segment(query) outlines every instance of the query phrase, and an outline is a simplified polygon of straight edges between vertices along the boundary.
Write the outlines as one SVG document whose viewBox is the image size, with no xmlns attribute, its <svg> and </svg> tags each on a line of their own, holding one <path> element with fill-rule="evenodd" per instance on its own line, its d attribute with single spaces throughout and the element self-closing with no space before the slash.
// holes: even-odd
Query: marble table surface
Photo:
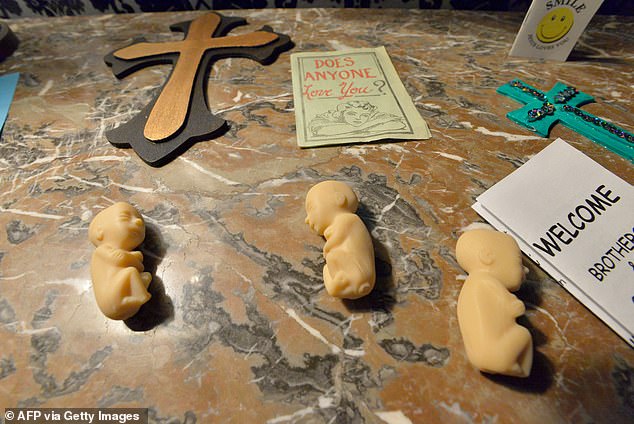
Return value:
<svg viewBox="0 0 634 424">
<path fill-rule="evenodd" d="M 230 123 L 230 131 L 215 139 L 198 143 L 163 168 L 150 168 L 131 151 L 110 146 L 103 132 L 132 118 L 156 93 L 171 70 L 164 64 L 117 80 L 103 61 L 103 55 L 142 34 L 153 40 L 170 40 L 169 25 L 199 16 L 199 12 L 14 20 L 9 23 L 21 42 L 18 52 L 0 64 L 0 73 L 22 73 L 0 143 L 0 397 L 0 407 L 148 407 L 151 423 L 411 423 L 447 422 L 550 423 L 631 422 L 634 418 L 634 350 L 534 264 L 525 259 L 530 275 L 518 295 L 527 305 L 526 324 L 535 341 L 535 363 L 529 379 L 489 377 L 467 363 L 456 317 L 456 302 L 465 275 L 455 261 L 454 247 L 461 230 L 482 219 L 470 208 L 476 197 L 560 136 L 629 183 L 634 181 L 633 165 L 561 125 L 554 128 L 549 139 L 537 137 L 504 117 L 519 104 L 494 92 L 496 87 L 516 77 L 545 90 L 559 80 L 595 96 L 597 102 L 583 108 L 634 131 L 634 18 L 595 17 L 567 63 L 506 57 L 523 17 L 518 14 L 396 10 L 271 10 L 226 12 L 245 17 L 257 28 L 266 24 L 294 38 L 294 52 L 385 46 L 414 103 L 431 128 L 432 139 L 300 150 L 296 144 L 289 52 L 267 67 L 243 58 L 219 61 L 209 76 L 208 94 L 214 111 Z M 346 181 L 360 194 L 362 218 L 371 230 L 377 256 L 378 286 L 370 297 L 350 303 L 328 297 L 321 279 L 323 241 L 305 226 L 304 197 L 309 187 L 327 178 Z M 89 264 L 93 248 L 87 237 L 88 224 L 98 211 L 121 199 L 136 205 L 146 219 L 145 266 L 153 273 L 152 300 L 128 322 L 107 320 L 98 310 L 92 293 Z"/>
</svg>

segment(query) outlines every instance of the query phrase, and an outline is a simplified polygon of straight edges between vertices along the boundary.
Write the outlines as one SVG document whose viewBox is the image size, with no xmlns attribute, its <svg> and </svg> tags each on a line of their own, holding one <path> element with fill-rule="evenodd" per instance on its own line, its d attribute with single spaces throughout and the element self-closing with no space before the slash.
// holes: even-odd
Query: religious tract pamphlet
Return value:
<svg viewBox="0 0 634 424">
<path fill-rule="evenodd" d="M 431 136 L 426 123 L 421 117 L 399 78 L 384 47 L 331 52 L 299 53 L 291 55 L 291 62 L 298 145 L 304 147 L 363 142 L 385 139 L 427 139 Z"/>
<path fill-rule="evenodd" d="M 558 139 L 522 166 L 478 197 L 473 208 L 496 228 L 514 236 L 524 253 L 557 280 L 560 284 L 634 347 L 634 187 L 610 172 L 562 140 Z"/>
</svg>

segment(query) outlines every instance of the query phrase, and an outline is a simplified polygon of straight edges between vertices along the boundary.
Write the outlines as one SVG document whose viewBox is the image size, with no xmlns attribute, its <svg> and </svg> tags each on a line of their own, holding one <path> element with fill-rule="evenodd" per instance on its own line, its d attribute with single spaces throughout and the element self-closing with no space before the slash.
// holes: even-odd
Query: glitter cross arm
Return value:
<svg viewBox="0 0 634 424">
<path fill-rule="evenodd" d="M 544 137 L 548 136 L 551 128 L 559 122 L 631 161 L 634 162 L 634 135 L 606 120 L 595 116 L 580 109 L 584 105 L 595 101 L 593 97 L 558 81 L 552 89 L 545 93 L 519 80 L 514 80 L 498 88 L 498 92 L 526 105 L 522 108 L 509 112 L 506 117 L 517 123 Z"/>
<path fill-rule="evenodd" d="M 634 135 L 628 132 L 622 128 L 606 120 L 586 112 L 578 108 L 567 105 L 562 107 L 568 114 L 565 125 L 603 146 L 624 157 L 634 164 Z"/>
<path fill-rule="evenodd" d="M 547 137 L 552 127 L 559 121 L 565 122 L 567 118 L 567 114 L 557 108 L 555 97 L 568 86 L 558 81 L 546 94 L 520 81 L 516 80 L 499 88 L 498 92 L 509 96 L 518 101 L 527 104 L 523 108 L 512 111 L 507 114 L 508 118 L 517 123 L 528 128 L 543 137 Z M 581 92 L 577 92 L 575 96 L 568 99 L 568 104 L 577 107 L 590 103 L 594 101 L 593 97 Z M 544 115 L 537 119 L 533 119 L 530 112 L 534 110 L 544 110 Z M 552 107 L 544 107 L 545 102 Z M 547 114 L 546 110 L 553 110 Z"/>
<path fill-rule="evenodd" d="M 537 100 L 544 101 L 546 100 L 546 95 L 541 91 L 519 80 L 515 80 L 503 85 L 497 89 L 497 92 L 512 98 L 520 103 L 527 104 Z"/>
</svg>

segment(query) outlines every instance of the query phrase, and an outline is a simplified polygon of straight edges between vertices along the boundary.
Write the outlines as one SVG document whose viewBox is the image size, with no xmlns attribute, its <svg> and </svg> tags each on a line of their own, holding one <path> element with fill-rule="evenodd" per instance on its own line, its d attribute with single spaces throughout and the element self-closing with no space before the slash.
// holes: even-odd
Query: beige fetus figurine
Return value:
<svg viewBox="0 0 634 424">
<path fill-rule="evenodd" d="M 150 273 L 144 272 L 143 257 L 141 251 L 130 251 L 143 242 L 145 235 L 145 227 L 143 219 L 134 207 L 124 202 L 119 202 L 107 208 L 96 215 L 89 227 L 89 239 L 97 247 L 92 256 L 91 265 L 91 274 L 96 301 L 102 312 L 109 318 L 116 320 L 125 320 L 135 315 L 141 306 L 149 300 L 151 296 L 147 290 L 152 278 Z"/>
<path fill-rule="evenodd" d="M 524 314 L 525 308 L 523 302 L 510 292 L 519 289 L 527 271 L 522 265 L 521 252 L 517 243 L 511 236 L 494 230 L 478 229 L 465 232 L 457 241 L 456 256 L 461 267 L 469 274 L 460 293 L 457 306 L 458 320 L 465 348 L 469 361 L 483 372 L 520 377 L 527 377 L 531 369 L 533 357 L 532 339 L 528 330 L 516 323 L 516 318 Z"/>
<path fill-rule="evenodd" d="M 340 298 L 355 299 L 365 296 L 373 289 L 376 277 L 375 273 L 374 252 L 371 236 L 362 220 L 354 213 L 358 206 L 358 198 L 348 185 L 335 181 L 324 181 L 313 186 L 308 192 L 305 205 L 307 214 L 305 221 L 313 231 L 325 237 L 326 241 L 323 251 L 326 263 L 323 269 L 323 276 L 326 289 L 331 296 Z"/>
</svg>

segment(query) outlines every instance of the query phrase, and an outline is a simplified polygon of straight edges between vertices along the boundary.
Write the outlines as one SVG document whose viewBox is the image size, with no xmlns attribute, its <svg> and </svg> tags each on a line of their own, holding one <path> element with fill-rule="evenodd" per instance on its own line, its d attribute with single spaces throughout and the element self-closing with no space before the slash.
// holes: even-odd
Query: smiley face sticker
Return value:
<svg viewBox="0 0 634 424">
<path fill-rule="evenodd" d="M 563 38 L 571 29 L 574 23 L 574 18 L 572 10 L 566 7 L 560 7 L 552 10 L 543 17 L 537 26 L 536 36 L 542 43 L 553 43 Z"/>
</svg>

